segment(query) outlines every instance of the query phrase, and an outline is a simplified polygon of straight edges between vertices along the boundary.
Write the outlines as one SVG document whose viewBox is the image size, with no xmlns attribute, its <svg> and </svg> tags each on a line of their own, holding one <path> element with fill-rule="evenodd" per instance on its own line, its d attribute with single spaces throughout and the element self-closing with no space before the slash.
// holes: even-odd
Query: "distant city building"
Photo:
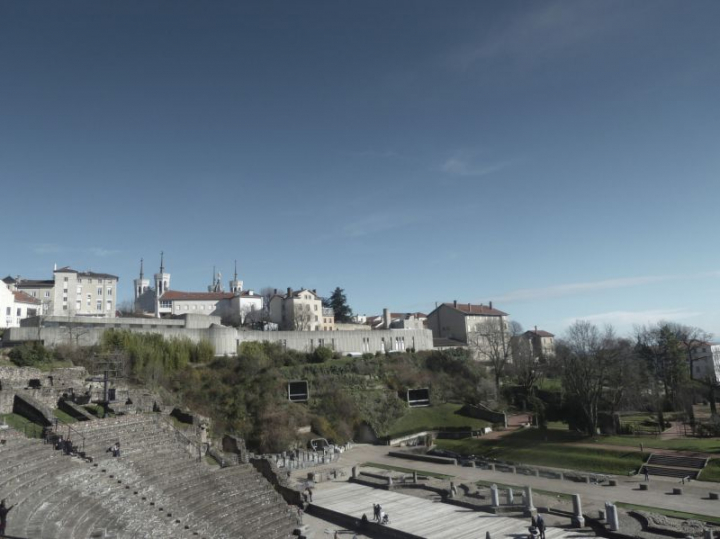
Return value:
<svg viewBox="0 0 720 539">
<path fill-rule="evenodd" d="M 243 291 L 243 281 L 238 280 L 236 264 L 234 279 L 229 282 L 230 292 L 225 292 L 222 287 L 221 274 L 213 272 L 213 281 L 206 292 L 189 292 L 172 290 L 170 286 L 171 275 L 165 271 L 164 254 L 161 253 L 160 271 L 154 275 L 154 287 L 150 287 L 150 281 L 144 277 L 144 263 L 141 259 L 139 278 L 134 280 L 134 299 L 135 309 L 137 313 L 151 314 L 157 318 L 187 314 L 196 314 L 218 316 L 229 324 L 237 325 L 244 324 L 251 320 L 259 321 L 263 308 L 263 298 L 251 290 Z"/>
<path fill-rule="evenodd" d="M 276 289 L 269 302 L 269 314 L 270 322 L 276 324 L 280 330 L 311 331 L 334 330 L 334 314 L 332 310 L 324 308 L 321 299 L 315 290 L 303 289 L 296 291 L 289 287 L 285 295 L 278 294 Z"/>
<path fill-rule="evenodd" d="M 538 330 L 537 326 L 532 330 L 526 331 L 522 336 L 529 341 L 533 357 L 539 359 L 554 357 L 555 353 L 554 340 L 554 336 L 553 334 L 543 330 Z"/>
<path fill-rule="evenodd" d="M 426 325 L 427 319 L 427 315 L 421 312 L 403 313 L 390 312 L 385 308 L 382 315 L 365 317 L 365 324 L 369 325 L 372 329 L 423 329 Z"/>
<path fill-rule="evenodd" d="M 691 378 L 695 380 L 716 384 L 720 384 L 720 343 L 709 343 L 700 343 L 692 347 L 690 351 L 690 364 Z"/>
<path fill-rule="evenodd" d="M 481 346 L 478 335 L 491 331 L 499 333 L 501 337 L 509 340 L 507 319 L 509 314 L 492 307 L 492 301 L 487 306 L 482 304 L 460 303 L 455 301 L 451 303 L 443 303 L 430 313 L 427 318 L 427 326 L 431 331 L 439 346 L 446 348 L 452 347 L 455 342 L 458 346 L 473 344 Z"/>
<path fill-rule="evenodd" d="M 21 292 L 39 301 L 39 307 L 34 307 L 38 315 L 61 316 L 76 316 L 112 318 L 116 316 L 116 305 L 118 277 L 114 275 L 89 271 L 81 272 L 68 267 L 53 270 L 53 280 L 39 280 L 7 277 L 2 281 L 13 291 Z"/>
<path fill-rule="evenodd" d="M 42 303 L 37 299 L 21 291 L 11 290 L 9 285 L 4 280 L 0 284 L 0 328 L 20 327 L 20 320 L 39 315 L 42 309 Z"/>
</svg>

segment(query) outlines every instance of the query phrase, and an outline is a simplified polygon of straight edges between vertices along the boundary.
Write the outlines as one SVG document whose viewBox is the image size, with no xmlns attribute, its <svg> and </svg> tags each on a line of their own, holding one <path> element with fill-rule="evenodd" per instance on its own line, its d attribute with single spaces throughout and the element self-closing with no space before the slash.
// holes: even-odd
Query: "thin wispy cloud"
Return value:
<svg viewBox="0 0 720 539">
<path fill-rule="evenodd" d="M 538 64 L 557 59 L 566 52 L 575 53 L 578 48 L 589 43 L 601 43 L 608 32 L 617 31 L 619 27 L 630 24 L 631 15 L 628 10 L 623 10 L 627 17 L 618 17 L 618 5 L 612 2 L 544 2 L 531 4 L 508 23 L 478 37 L 477 41 L 466 46 L 449 57 L 449 62 L 458 69 L 468 69 L 484 61 L 500 60 L 518 67 L 537 68 Z"/>
<path fill-rule="evenodd" d="M 646 285 L 675 280 L 694 279 L 706 277 L 717 277 L 720 273 L 716 272 L 704 272 L 695 274 L 679 275 L 652 275 L 609 279 L 596 281 L 562 284 L 538 288 L 519 289 L 495 297 L 497 302 L 515 302 L 551 299 L 600 291 L 614 289 Z"/>
<path fill-rule="evenodd" d="M 574 317 L 568 318 L 563 321 L 567 326 L 579 320 L 588 321 L 600 325 L 610 324 L 619 329 L 628 329 L 638 325 L 654 324 L 661 321 L 678 321 L 702 315 L 704 313 L 684 308 L 674 308 L 670 309 L 655 309 L 632 311 L 620 310 Z"/>
<path fill-rule="evenodd" d="M 86 251 L 95 256 L 100 257 L 106 257 L 115 255 L 120 253 L 120 251 L 115 249 L 109 249 L 97 247 L 94 247 L 89 249 Z"/>
<path fill-rule="evenodd" d="M 59 253 L 64 251 L 63 247 L 57 244 L 51 243 L 47 243 L 45 244 L 37 244 L 32 246 L 31 250 L 36 254 L 42 255 Z"/>
<path fill-rule="evenodd" d="M 513 164 L 513 161 L 485 162 L 479 158 L 477 152 L 473 152 L 462 150 L 456 152 L 443 163 L 439 169 L 446 174 L 464 177 L 481 177 L 501 170 Z"/>
</svg>

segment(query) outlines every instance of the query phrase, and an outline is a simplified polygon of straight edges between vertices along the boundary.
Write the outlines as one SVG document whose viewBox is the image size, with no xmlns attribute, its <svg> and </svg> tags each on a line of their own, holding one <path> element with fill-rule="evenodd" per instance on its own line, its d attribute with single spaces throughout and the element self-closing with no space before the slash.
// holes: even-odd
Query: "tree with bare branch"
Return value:
<svg viewBox="0 0 720 539">
<path fill-rule="evenodd" d="M 502 317 L 487 317 L 487 320 L 478 323 L 468 334 L 468 343 L 476 358 L 490 366 L 494 374 L 495 387 L 499 390 L 502 380 L 506 375 L 513 356 L 512 348 L 515 337 L 519 337 L 522 332 L 522 326 L 518 323 L 513 321 L 509 323 Z"/>
</svg>

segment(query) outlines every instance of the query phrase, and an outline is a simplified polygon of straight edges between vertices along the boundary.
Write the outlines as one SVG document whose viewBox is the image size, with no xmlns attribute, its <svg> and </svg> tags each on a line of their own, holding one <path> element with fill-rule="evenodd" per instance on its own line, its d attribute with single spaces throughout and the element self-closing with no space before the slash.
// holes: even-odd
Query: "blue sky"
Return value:
<svg viewBox="0 0 720 539">
<path fill-rule="evenodd" d="M 537 326 L 559 333 L 574 319 L 583 318 L 629 330 L 633 324 L 668 319 L 699 326 L 720 336 L 720 254 L 714 247 L 718 225 L 714 201 L 720 197 L 720 3 L 715 1 L 401 2 L 147 2 L 4 2 L 0 4 L 0 172 L 3 243 L 0 273 L 48 279 L 54 263 L 120 275 L 121 296 L 129 299 L 141 256 L 149 273 L 156 270 L 163 249 L 175 290 L 203 290 L 215 264 L 228 280 L 235 258 L 247 288 L 307 286 L 327 295 L 336 285 L 344 288 L 355 312 L 431 310 L 436 301 L 492 302 L 527 327 Z"/>
</svg>

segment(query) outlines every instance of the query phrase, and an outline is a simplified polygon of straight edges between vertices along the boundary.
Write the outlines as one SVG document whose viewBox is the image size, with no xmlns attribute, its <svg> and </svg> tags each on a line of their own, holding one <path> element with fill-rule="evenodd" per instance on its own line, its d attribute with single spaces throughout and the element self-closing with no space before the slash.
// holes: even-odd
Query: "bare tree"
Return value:
<svg viewBox="0 0 720 539">
<path fill-rule="evenodd" d="M 496 389 L 500 388 L 501 382 L 507 373 L 508 366 L 512 360 L 512 349 L 514 337 L 518 337 L 522 332 L 522 326 L 516 322 L 507 323 L 503 317 L 489 317 L 485 321 L 478 323 L 468 335 L 468 344 L 478 359 L 488 363 L 493 371 Z"/>
<path fill-rule="evenodd" d="M 599 408 L 619 359 L 617 341 L 612 327 L 608 326 L 601 330 L 596 326 L 586 321 L 576 321 L 566 332 L 565 337 L 558 345 L 558 358 L 562 365 L 563 377 L 563 386 L 569 398 L 581 413 L 583 429 L 588 435 L 593 435 L 597 429 Z"/>
<path fill-rule="evenodd" d="M 291 324 L 292 329 L 299 331 L 308 331 L 312 330 L 316 315 L 310 309 L 310 304 L 298 304 L 294 306 Z"/>
</svg>

